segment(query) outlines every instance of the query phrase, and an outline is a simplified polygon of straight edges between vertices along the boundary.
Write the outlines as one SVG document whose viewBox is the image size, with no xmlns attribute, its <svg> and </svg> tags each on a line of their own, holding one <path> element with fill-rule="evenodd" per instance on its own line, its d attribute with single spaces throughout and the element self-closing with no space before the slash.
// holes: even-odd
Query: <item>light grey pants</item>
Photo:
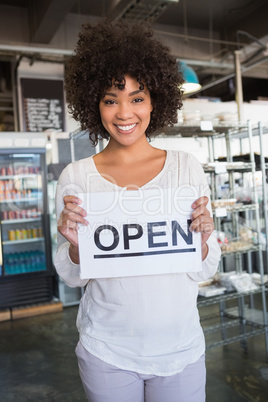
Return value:
<svg viewBox="0 0 268 402">
<path fill-rule="evenodd" d="M 205 402 L 205 387 L 206 379 L 205 356 L 203 355 L 197 362 L 190 364 L 181 372 L 177 374 L 165 377 L 152 375 L 145 375 L 130 371 L 120 369 L 104 362 L 88 352 L 79 341 L 76 350 L 80 375 L 87 398 L 91 402 L 190 402 Z"/>
</svg>

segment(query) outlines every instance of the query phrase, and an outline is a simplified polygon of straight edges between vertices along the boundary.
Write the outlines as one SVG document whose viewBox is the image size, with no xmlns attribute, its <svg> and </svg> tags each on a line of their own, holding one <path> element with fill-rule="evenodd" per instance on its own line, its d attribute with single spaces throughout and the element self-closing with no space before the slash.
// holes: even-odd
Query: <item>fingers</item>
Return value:
<svg viewBox="0 0 268 402">
<path fill-rule="evenodd" d="M 206 207 L 206 204 L 207 206 L 209 200 L 207 196 L 203 196 L 199 198 L 192 204 L 192 208 L 195 209 L 200 206 L 202 206 L 202 205 Z"/>
<path fill-rule="evenodd" d="M 73 195 L 68 195 L 63 197 L 64 204 L 66 204 L 68 202 L 79 204 L 83 203 L 81 202 L 83 201 L 79 198 Z"/>
<path fill-rule="evenodd" d="M 206 207 L 207 206 L 201 205 L 195 209 L 192 213 L 192 220 L 198 219 L 197 218 L 200 216 L 204 215 L 205 216 L 210 217 L 210 213 Z"/>
<path fill-rule="evenodd" d="M 208 201 L 209 201 L 208 197 L 204 196 L 196 200 L 192 205 L 192 207 L 194 210 L 192 213 L 192 222 L 189 229 L 192 231 L 197 232 L 201 232 L 202 236 L 202 243 L 206 242 L 209 237 L 213 231 L 214 229 L 214 224 L 213 219 L 210 215 L 210 213 L 207 208 Z"/>
<path fill-rule="evenodd" d="M 66 236 L 74 234 L 76 232 L 77 232 L 78 227 L 76 222 L 73 221 L 68 219 L 64 219 L 60 218 L 57 223 L 58 225 L 58 229 L 61 234 L 66 237 Z"/>
<path fill-rule="evenodd" d="M 79 223 L 87 226 L 89 223 L 85 218 L 78 213 L 71 210 L 66 207 L 67 208 L 64 208 L 60 215 L 60 217 L 57 223 L 58 225 L 58 229 L 61 228 L 65 232 L 67 228 L 76 229 L 77 231 L 77 224 Z"/>
<path fill-rule="evenodd" d="M 89 223 L 85 218 L 87 215 L 86 211 L 79 205 L 83 202 L 78 197 L 74 196 L 65 196 L 63 199 L 64 203 L 64 207 L 60 215 L 58 222 L 57 221 L 58 230 L 70 243 L 77 247 L 78 245 L 78 224 L 88 225 Z"/>
<path fill-rule="evenodd" d="M 192 220 L 198 219 L 197 218 L 201 215 L 211 216 L 207 208 L 206 207 L 208 203 L 209 200 L 208 197 L 204 196 L 196 200 L 192 205 L 192 207 L 194 210 L 192 213 Z"/>
<path fill-rule="evenodd" d="M 82 200 L 77 197 L 73 196 L 65 196 L 63 199 L 65 207 L 65 209 L 72 211 L 83 216 L 86 216 L 87 214 L 85 210 L 77 204 L 81 204 L 82 202 Z"/>
<path fill-rule="evenodd" d="M 214 226 L 213 219 L 209 216 L 202 215 L 200 216 L 194 220 L 192 222 L 189 229 L 192 231 L 198 232 L 202 232 L 210 234 L 212 233 L 214 229 Z"/>
<path fill-rule="evenodd" d="M 189 228 L 189 230 L 197 233 L 201 233 L 201 245 L 205 244 L 214 230 L 214 225 L 213 220 L 211 217 L 207 217 L 203 215 L 199 217 L 193 221 L 192 222 Z"/>
<path fill-rule="evenodd" d="M 69 220 L 86 225 L 88 225 L 88 221 L 82 216 L 78 212 L 74 212 L 71 210 L 67 208 L 64 208 L 61 214 L 61 219 L 62 217 L 63 222 L 67 220 Z M 84 216 L 86 216 L 86 213 L 83 213 Z"/>
<path fill-rule="evenodd" d="M 71 220 L 67 220 L 66 223 L 66 227 L 70 229 L 75 229 L 76 231 L 78 227 L 77 223 Z"/>
</svg>

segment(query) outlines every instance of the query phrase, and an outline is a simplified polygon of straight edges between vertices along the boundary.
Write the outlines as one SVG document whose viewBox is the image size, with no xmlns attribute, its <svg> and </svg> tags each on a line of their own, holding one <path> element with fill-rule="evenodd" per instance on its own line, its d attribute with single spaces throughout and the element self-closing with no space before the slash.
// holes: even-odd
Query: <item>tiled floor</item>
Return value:
<svg viewBox="0 0 268 402">
<path fill-rule="evenodd" d="M 55 401 L 72 402 L 86 401 L 80 380 L 74 350 L 78 337 L 75 324 L 77 311 L 77 307 L 67 307 L 61 312 L 36 317 L 4 322 L 0 323 L 0 402 L 14 401 L 19 402 Z M 248 339 L 248 348 L 247 355 L 237 342 L 227 346 L 214 348 L 207 351 L 207 402 L 242 402 L 246 401 L 259 402 L 268 402 L 268 363 L 265 353 L 265 337 L 261 335 L 256 337 Z"/>
</svg>

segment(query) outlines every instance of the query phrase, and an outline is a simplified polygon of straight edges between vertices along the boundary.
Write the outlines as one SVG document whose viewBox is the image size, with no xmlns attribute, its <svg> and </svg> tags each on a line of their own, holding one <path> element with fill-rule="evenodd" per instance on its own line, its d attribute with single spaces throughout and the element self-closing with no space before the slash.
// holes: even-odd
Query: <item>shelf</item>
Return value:
<svg viewBox="0 0 268 402">
<path fill-rule="evenodd" d="M 238 308 L 234 308 L 226 309 L 222 315 L 218 314 L 210 317 L 201 318 L 201 322 L 206 340 L 207 349 L 219 346 L 227 345 L 239 341 L 244 341 L 248 338 L 266 333 L 264 322 L 263 310 L 245 307 L 244 311 L 244 315 L 242 318 L 239 314 Z M 209 336 L 213 333 L 213 339 L 215 339 L 215 335 L 216 331 L 222 339 L 219 341 L 210 342 Z M 220 323 L 209 326 L 205 324 L 206 320 L 215 320 L 216 317 Z M 234 335 L 236 331 L 238 335 Z"/>
<path fill-rule="evenodd" d="M 221 174 L 225 172 L 221 172 L 219 173 L 215 172 L 217 166 L 215 165 L 221 166 L 219 165 L 224 164 L 226 168 L 226 171 L 229 172 L 233 171 L 236 172 L 247 172 L 252 170 L 253 165 L 252 163 L 236 162 L 220 162 L 216 163 L 206 164 L 203 165 L 203 169 L 205 173 L 210 173 Z"/>
<path fill-rule="evenodd" d="M 11 91 L 2 93 L 0 93 L 0 102 L 3 101 L 13 101 L 13 95 Z"/>
<path fill-rule="evenodd" d="M 21 223 L 36 222 L 41 220 L 41 217 L 37 218 L 32 218 L 16 219 L 4 220 L 0 222 L 3 225 L 5 225 L 17 223 Z"/>
<path fill-rule="evenodd" d="M 244 124 L 236 122 L 224 122 L 217 124 L 219 125 L 212 126 L 212 130 L 201 130 L 201 121 L 197 122 L 192 121 L 187 123 L 176 124 L 172 127 L 168 127 L 163 130 L 156 133 L 156 138 L 177 137 L 208 137 L 223 138 L 227 133 L 231 135 L 232 138 L 237 138 L 239 139 L 248 138 L 248 127 Z M 258 127 L 252 127 L 252 135 L 255 136 L 259 135 Z M 263 127 L 263 134 L 268 133 L 268 127 Z"/>
<path fill-rule="evenodd" d="M 9 245 L 19 244 L 26 243 L 30 243 L 44 241 L 44 237 L 40 237 L 38 238 L 33 238 L 27 239 L 15 240 L 9 241 L 11 240 L 3 241 L 2 243 L 4 246 Z"/>
<path fill-rule="evenodd" d="M 13 112 L 14 111 L 14 107 L 7 107 L 3 106 L 5 107 L 0 107 L 0 111 L 9 111 Z"/>
<path fill-rule="evenodd" d="M 34 178 L 39 175 L 41 174 L 39 173 L 35 173 L 33 174 L 23 174 L 7 175 L 0 175 L 0 180 L 7 180 L 14 179 L 12 180 L 19 179 Z"/>
<path fill-rule="evenodd" d="M 262 289 L 261 287 L 257 289 L 252 291 L 243 292 L 237 293 L 239 292 L 230 292 L 220 295 L 208 297 L 204 297 L 198 296 L 198 301 L 197 303 L 198 307 L 202 307 L 218 303 L 222 301 L 225 301 L 237 299 L 241 297 L 249 296 L 255 294 L 260 294 L 262 293 Z"/>
<path fill-rule="evenodd" d="M 244 317 L 249 324 L 254 325 L 264 325 L 264 320 L 263 311 L 255 308 L 249 308 L 249 306 L 245 306 L 244 311 L 245 316 Z M 239 313 L 238 308 L 234 307 L 235 308 L 230 308 L 225 310 L 225 316 L 231 318 L 237 318 L 239 317 Z"/>
<path fill-rule="evenodd" d="M 15 275 L 35 274 L 39 272 L 44 272 L 48 269 L 45 268 L 47 267 L 45 266 L 38 269 L 32 269 L 28 270 L 21 268 L 23 269 L 16 271 L 18 272 L 5 272 L 4 277 L 7 278 L 7 277 L 9 278 Z"/>
<path fill-rule="evenodd" d="M 239 318 L 237 318 L 225 323 L 220 322 L 222 323 L 214 325 L 207 327 L 205 327 L 203 328 L 205 336 L 207 334 L 216 332 L 216 331 L 225 329 L 234 327 L 240 324 Z M 220 318 L 219 314 L 218 317 L 219 318 Z M 201 321 L 202 323 L 202 320 Z"/>
<path fill-rule="evenodd" d="M 36 197 L 21 198 L 15 199 L 10 199 L 0 200 L 0 203 L 8 203 L 12 202 L 10 203 L 27 202 L 37 201 L 41 199 L 42 199 L 42 194 L 41 194 Z"/>
<path fill-rule="evenodd" d="M 217 342 L 210 343 L 206 340 L 206 349 L 208 350 L 217 347 L 231 344 L 232 343 L 240 341 L 244 341 L 249 338 L 257 336 L 262 334 L 266 334 L 266 330 L 265 327 L 261 327 L 257 328 L 253 327 L 255 328 L 251 330 L 239 335 L 233 337 L 229 337 L 225 339 L 223 339 Z M 240 323 L 239 328 L 241 328 L 241 324 Z M 224 328 L 221 329 L 224 330 Z"/>
<path fill-rule="evenodd" d="M 258 209 L 258 205 L 254 204 L 245 204 L 241 205 L 235 204 L 235 205 L 227 207 L 226 206 L 227 211 L 234 212 L 240 212 L 252 210 L 256 210 Z"/>
<path fill-rule="evenodd" d="M 246 126 L 244 129 L 239 130 L 235 130 L 232 132 L 231 133 L 232 138 L 237 139 L 241 139 L 248 138 L 248 131 Z M 257 136 L 259 135 L 259 131 L 258 127 L 252 127 L 252 136 Z M 263 134 L 267 134 L 268 132 L 268 127 L 263 127 Z"/>
<path fill-rule="evenodd" d="M 252 252 L 259 251 L 261 249 L 262 251 L 262 247 L 261 245 L 257 245 L 255 246 L 247 247 L 239 249 L 240 250 L 230 251 L 222 251 L 222 255 L 223 257 L 231 255 L 236 255 L 243 254 L 248 252 Z"/>
<path fill-rule="evenodd" d="M 246 129 L 245 124 L 239 124 L 236 122 L 225 122 L 213 127 L 212 130 L 202 130 L 200 125 L 201 121 L 196 122 L 191 122 L 187 123 L 177 124 L 172 127 L 166 127 L 163 131 L 155 133 L 157 138 L 174 137 L 217 137 L 222 136 L 228 132 L 238 132 L 240 131 L 244 133 Z"/>
<path fill-rule="evenodd" d="M 241 212 L 253 210 L 257 210 L 258 208 L 259 207 L 255 204 L 242 204 L 244 205 L 239 204 L 229 205 L 228 204 L 224 206 L 220 206 L 212 209 L 212 210 L 214 214 L 216 210 L 221 208 L 225 208 L 227 212 Z"/>
</svg>

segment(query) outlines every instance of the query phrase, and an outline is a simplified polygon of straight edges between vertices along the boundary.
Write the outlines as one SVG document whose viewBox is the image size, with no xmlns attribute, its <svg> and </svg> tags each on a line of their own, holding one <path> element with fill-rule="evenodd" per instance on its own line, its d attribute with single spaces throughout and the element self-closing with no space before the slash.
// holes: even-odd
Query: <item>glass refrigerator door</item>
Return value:
<svg viewBox="0 0 268 402">
<path fill-rule="evenodd" d="M 10 152 L 5 154 L 0 154 L 0 195 L 1 243 L 2 277 L 10 277 L 16 275 L 24 275 L 47 270 L 43 217 L 44 211 L 44 203 L 42 177 L 42 164 L 41 162 L 42 154 L 28 153 L 14 153 Z"/>
</svg>

